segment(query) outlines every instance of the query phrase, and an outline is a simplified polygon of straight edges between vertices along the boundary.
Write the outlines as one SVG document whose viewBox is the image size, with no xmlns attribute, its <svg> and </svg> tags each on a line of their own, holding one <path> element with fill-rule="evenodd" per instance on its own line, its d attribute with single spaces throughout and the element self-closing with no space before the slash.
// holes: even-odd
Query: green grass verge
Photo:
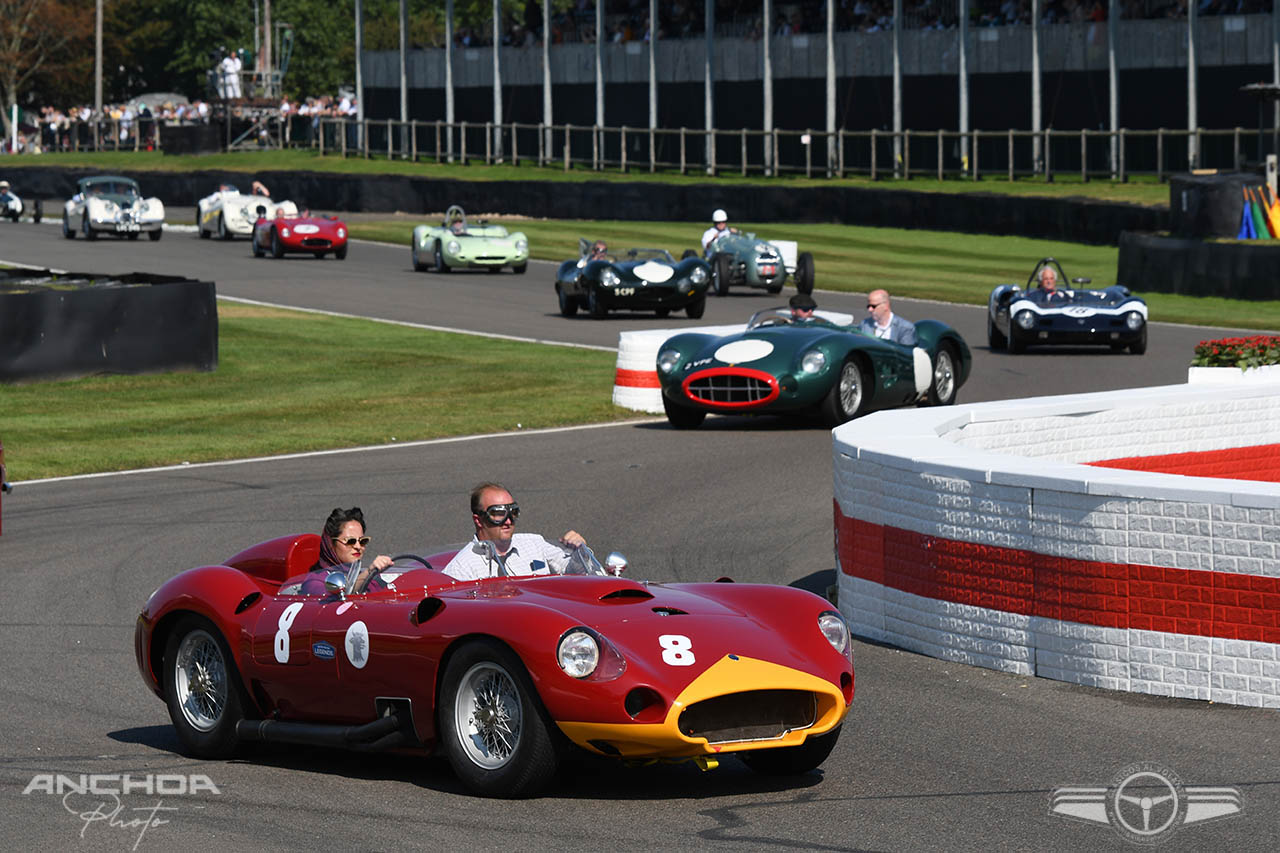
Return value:
<svg viewBox="0 0 1280 853">
<path fill-rule="evenodd" d="M 984 306 L 994 285 L 1006 282 L 1024 283 L 1036 261 L 1045 256 L 1057 257 L 1069 275 L 1091 278 L 1095 286 L 1104 287 L 1115 283 L 1118 248 L 1016 237 L 835 225 L 737 224 L 766 238 L 799 240 L 801 250 L 814 253 L 817 288 L 862 293 L 881 286 L 894 295 Z M 605 221 L 601 222 L 504 219 L 508 227 L 526 232 L 534 258 L 559 262 L 577 255 L 577 238 L 604 239 L 616 250 L 634 246 L 666 248 L 678 258 L 684 249 L 696 246 L 704 226 L 699 223 Z M 1247 302 L 1216 298 L 1154 293 L 1141 295 L 1148 302 L 1152 320 L 1258 330 L 1280 329 L 1280 301 Z M 403 245 L 408 252 L 413 220 L 350 222 L 351 236 Z"/>
<path fill-rule="evenodd" d="M 539 167 L 526 159 L 519 165 L 450 164 L 424 160 L 414 163 L 377 157 L 369 159 L 319 154 L 306 148 L 282 151 L 242 152 L 201 155 L 167 155 L 151 152 L 52 153 L 35 158 L 19 158 L 5 166 L 9 169 L 52 166 L 99 169 L 103 171 L 173 171 L 222 170 L 252 173 L 270 170 L 301 170 L 347 174 L 382 175 L 387 174 L 474 181 L 532 180 L 562 182 L 602 181 L 677 184 L 784 185 L 790 187 L 824 187 L 841 186 L 951 193 L 976 192 L 1051 197 L 1078 197 L 1156 206 L 1169 204 L 1169 188 L 1152 177 L 1136 178 L 1123 184 L 1097 180 L 1082 183 L 1078 176 L 1060 175 L 1051 183 L 1039 178 L 1019 178 L 1012 182 L 997 174 L 979 181 L 963 178 L 939 181 L 935 178 L 903 180 L 848 177 L 841 179 L 811 178 L 789 173 L 772 179 L 756 175 L 744 177 L 728 169 L 714 179 L 696 171 L 683 175 L 673 171 L 650 174 L 647 170 L 622 173 L 616 168 L 599 172 L 577 166 L 566 172 L 562 166 Z"/>
<path fill-rule="evenodd" d="M 0 407 L 5 413 L 3 438 L 10 479 L 17 480 L 443 437 L 629 419 L 637 413 L 612 406 L 610 396 L 616 359 L 612 353 L 575 348 L 535 345 L 219 302 L 220 359 L 217 371 L 98 377 L 20 385 L 0 385 Z"/>
</svg>

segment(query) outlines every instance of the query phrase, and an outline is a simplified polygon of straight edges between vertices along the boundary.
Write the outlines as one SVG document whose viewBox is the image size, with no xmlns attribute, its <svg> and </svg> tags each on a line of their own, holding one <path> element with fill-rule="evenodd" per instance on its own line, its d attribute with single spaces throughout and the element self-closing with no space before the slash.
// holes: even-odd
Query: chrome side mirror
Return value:
<svg viewBox="0 0 1280 853">
<path fill-rule="evenodd" d="M 335 594 L 344 597 L 346 586 L 346 576 L 343 572 L 335 571 L 327 573 L 324 584 L 326 591 L 330 594 Z"/>
<path fill-rule="evenodd" d="M 621 552 L 614 551 L 607 556 L 604 567 L 606 574 L 613 576 L 621 576 L 626 569 L 628 564 L 627 560 Z"/>
</svg>

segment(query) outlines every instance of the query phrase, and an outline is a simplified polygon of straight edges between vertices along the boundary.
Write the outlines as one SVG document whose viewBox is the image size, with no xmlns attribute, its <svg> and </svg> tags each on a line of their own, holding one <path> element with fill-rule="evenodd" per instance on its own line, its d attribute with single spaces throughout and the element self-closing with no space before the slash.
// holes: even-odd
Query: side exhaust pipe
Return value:
<svg viewBox="0 0 1280 853">
<path fill-rule="evenodd" d="M 357 750 L 376 751 L 398 747 L 415 745 L 415 740 L 405 732 L 398 715 L 390 714 L 367 724 L 356 726 L 329 725 L 271 720 L 242 720 L 237 724 L 236 733 L 240 741 L 255 742 L 286 743 Z"/>
</svg>

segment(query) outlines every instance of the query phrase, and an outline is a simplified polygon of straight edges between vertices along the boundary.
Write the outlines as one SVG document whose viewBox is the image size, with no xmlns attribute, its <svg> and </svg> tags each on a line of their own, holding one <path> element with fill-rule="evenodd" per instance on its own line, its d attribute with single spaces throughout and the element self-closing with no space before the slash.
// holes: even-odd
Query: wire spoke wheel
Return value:
<svg viewBox="0 0 1280 853">
<path fill-rule="evenodd" d="M 455 718 L 458 722 L 457 735 L 463 751 L 470 761 L 487 770 L 497 769 L 507 764 L 515 753 L 523 731 L 523 712 L 519 688 L 510 674 L 499 663 L 486 661 L 475 664 L 463 675 L 455 699 Z"/>
<path fill-rule="evenodd" d="M 936 405 L 948 405 L 954 401 L 956 390 L 955 364 L 951 349 L 945 346 L 939 349 L 934 367 L 932 389 L 930 396 L 930 402 Z"/>
<path fill-rule="evenodd" d="M 186 635 L 179 646 L 174 663 L 174 687 L 182 714 L 192 728 L 200 732 L 211 732 L 222 719 L 228 698 L 229 682 L 225 659 L 216 640 L 204 630 L 195 630 Z"/>
<path fill-rule="evenodd" d="M 863 388 L 861 372 L 855 363 L 850 362 L 845 364 L 841 372 L 838 385 L 838 393 L 841 407 L 845 413 L 851 415 L 859 410 L 863 393 Z"/>
</svg>

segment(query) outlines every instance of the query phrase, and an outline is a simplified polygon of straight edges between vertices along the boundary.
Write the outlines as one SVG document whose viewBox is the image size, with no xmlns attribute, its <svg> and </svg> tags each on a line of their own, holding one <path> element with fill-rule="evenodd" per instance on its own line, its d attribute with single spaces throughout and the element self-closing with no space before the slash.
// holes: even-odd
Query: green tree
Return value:
<svg viewBox="0 0 1280 853">
<path fill-rule="evenodd" d="M 16 104 L 28 109 L 40 107 L 49 102 L 43 97 L 60 75 L 83 76 L 83 54 L 87 44 L 90 72 L 92 68 L 92 37 L 94 17 L 92 0 L 0 0 L 0 105 L 3 109 L 3 127 L 6 138 L 11 134 L 11 107 Z"/>
</svg>

